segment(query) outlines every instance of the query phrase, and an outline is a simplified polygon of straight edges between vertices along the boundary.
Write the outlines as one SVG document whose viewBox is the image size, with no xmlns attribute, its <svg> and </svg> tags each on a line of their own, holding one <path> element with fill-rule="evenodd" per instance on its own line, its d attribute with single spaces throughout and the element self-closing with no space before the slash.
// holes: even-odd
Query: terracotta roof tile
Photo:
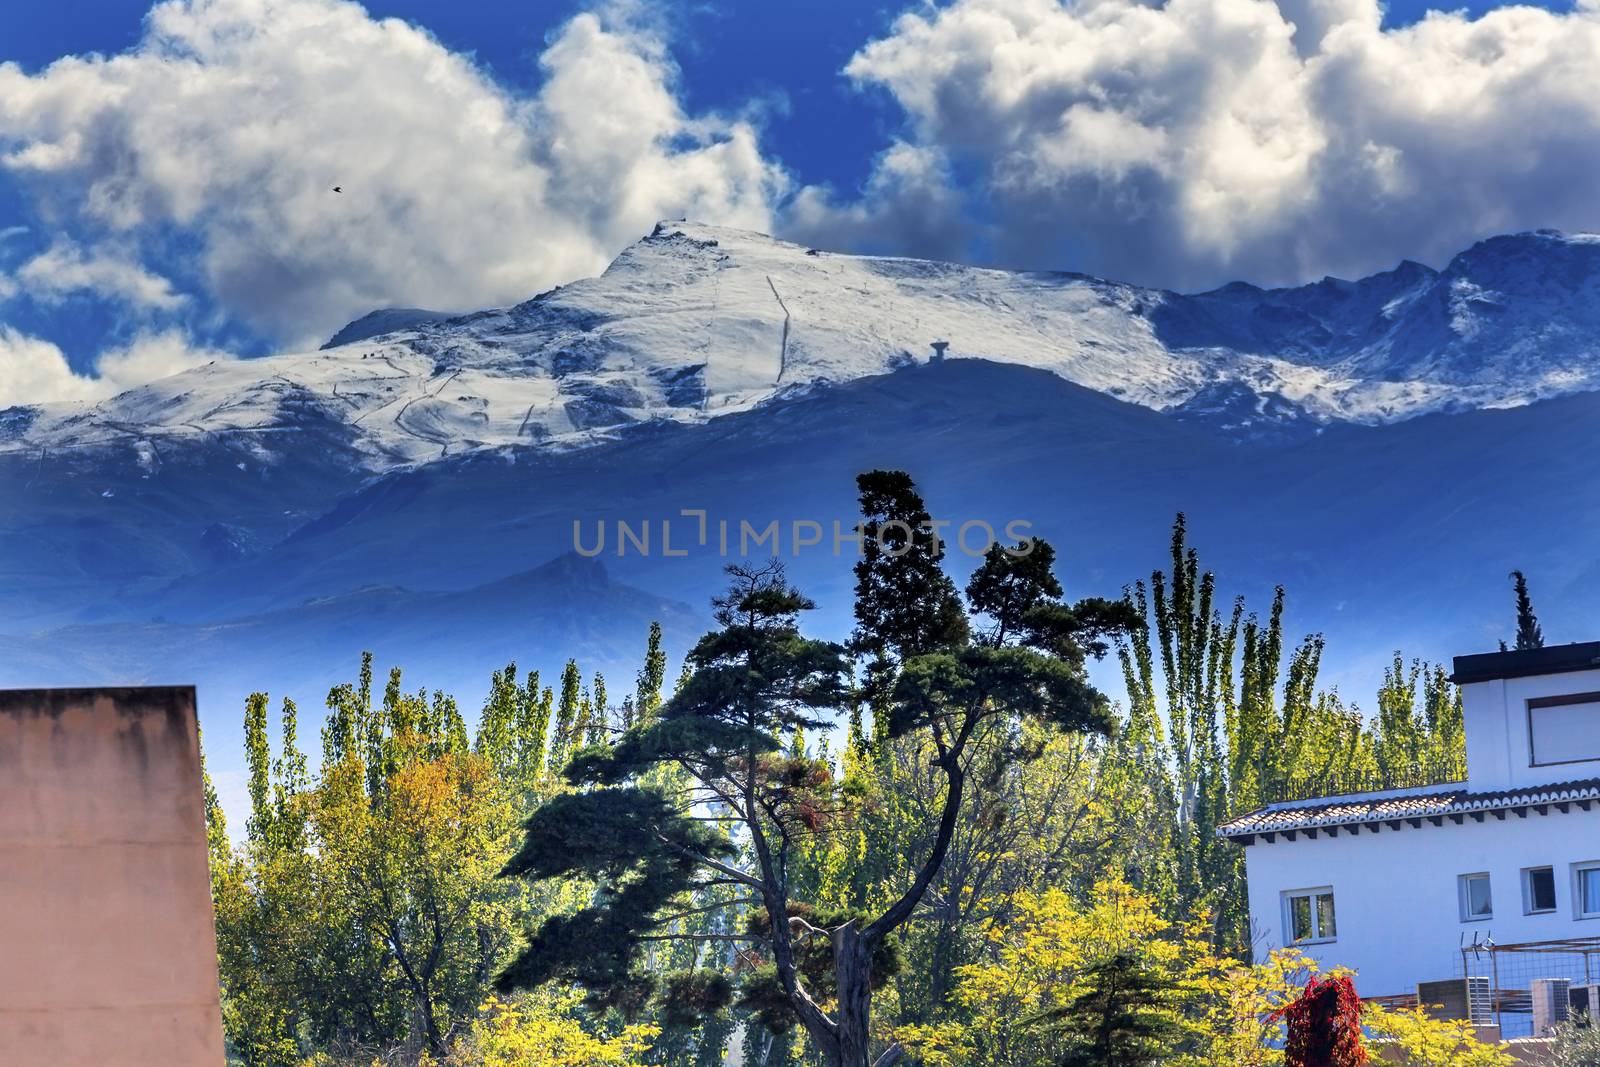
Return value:
<svg viewBox="0 0 1600 1067">
<path fill-rule="evenodd" d="M 1218 837 L 1237 838 L 1258 834 L 1414 818 L 1511 809 L 1531 805 L 1600 799 L 1600 777 L 1503 791 L 1471 792 L 1467 783 L 1455 783 L 1421 789 L 1310 799 L 1271 804 L 1239 816 L 1218 827 Z"/>
</svg>

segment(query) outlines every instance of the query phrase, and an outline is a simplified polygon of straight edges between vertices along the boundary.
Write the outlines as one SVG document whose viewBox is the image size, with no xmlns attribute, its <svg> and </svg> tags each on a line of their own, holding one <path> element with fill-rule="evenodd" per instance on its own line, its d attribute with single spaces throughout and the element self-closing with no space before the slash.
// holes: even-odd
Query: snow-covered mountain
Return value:
<svg viewBox="0 0 1600 1067">
<path fill-rule="evenodd" d="M 507 658 L 552 672 L 570 656 L 617 679 L 636 671 L 648 621 L 661 620 L 675 656 L 702 630 L 728 554 L 711 538 L 680 559 L 607 547 L 602 560 L 574 559 L 575 531 L 624 521 L 682 532 L 684 508 L 719 522 L 849 524 L 855 517 L 853 475 L 876 466 L 910 470 L 941 519 L 1023 520 L 1053 544 L 1070 595 L 1111 595 L 1164 562 L 1172 514 L 1181 509 L 1222 596 L 1244 594 L 1257 609 L 1287 585 L 1290 631 L 1327 633 L 1326 674 L 1365 708 L 1393 649 L 1432 658 L 1490 649 L 1509 632 L 1507 570 L 1527 570 L 1546 633 L 1556 642 L 1600 634 L 1600 450 L 1600 237 L 1536 233 L 1488 239 L 1437 271 L 1411 262 L 1370 278 L 1269 291 L 1242 284 L 1188 296 L 1063 274 L 1015 273 L 901 259 L 843 256 L 738 232 L 670 222 L 623 253 L 606 272 L 508 308 L 462 316 L 388 308 L 350 323 L 322 351 L 210 364 L 94 404 L 0 409 L 0 686 L 198 683 L 208 742 L 237 753 L 243 695 L 264 687 L 312 705 L 356 668 L 362 649 L 472 703 Z M 807 624 L 834 637 L 849 632 L 853 559 L 822 546 L 799 553 L 785 533 L 784 563 L 820 608 Z"/>
<path fill-rule="evenodd" d="M 343 444 L 352 463 L 374 473 L 479 450 L 523 446 L 562 451 L 613 438 L 621 428 L 644 422 L 697 424 L 830 383 L 848 382 L 932 359 L 932 341 L 948 342 L 948 358 L 972 357 L 1047 371 L 1071 383 L 1150 409 L 1214 422 L 1234 433 L 1345 423 L 1382 424 L 1435 412 L 1511 407 L 1600 386 L 1600 236 L 1536 232 L 1484 240 L 1440 270 L 1409 262 L 1373 277 L 1268 291 L 1239 282 L 1202 295 L 1180 295 L 1064 273 L 1009 272 L 900 258 L 841 255 L 742 231 L 674 222 L 630 247 L 599 277 L 575 282 L 510 308 L 453 317 L 416 309 L 388 309 L 351 323 L 320 351 L 208 364 L 94 404 L 44 405 L 0 411 L 0 451 L 57 453 L 130 448 L 148 468 L 162 462 L 162 445 L 179 439 L 224 438 L 244 453 L 237 463 L 271 462 L 282 431 L 313 425 Z"/>
</svg>

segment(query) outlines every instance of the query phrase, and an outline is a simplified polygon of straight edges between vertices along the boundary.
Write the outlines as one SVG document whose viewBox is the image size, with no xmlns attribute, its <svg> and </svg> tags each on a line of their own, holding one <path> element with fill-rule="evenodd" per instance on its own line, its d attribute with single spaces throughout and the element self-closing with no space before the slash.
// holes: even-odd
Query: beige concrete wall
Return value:
<svg viewBox="0 0 1600 1067">
<path fill-rule="evenodd" d="M 0 1063 L 8 1067 L 220 1067 L 224 1056 L 193 688 L 158 688 L 0 691 Z"/>
</svg>

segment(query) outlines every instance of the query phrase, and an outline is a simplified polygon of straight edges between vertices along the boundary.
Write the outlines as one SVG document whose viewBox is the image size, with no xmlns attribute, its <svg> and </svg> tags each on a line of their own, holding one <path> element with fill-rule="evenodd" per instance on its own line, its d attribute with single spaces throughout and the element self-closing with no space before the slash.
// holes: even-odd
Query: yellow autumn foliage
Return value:
<svg viewBox="0 0 1600 1067">
<path fill-rule="evenodd" d="M 526 997 L 509 1000 L 491 998 L 463 1041 L 448 1062 L 448 1067 L 646 1067 L 650 1062 L 642 1057 L 661 1030 L 655 1025 L 633 1025 L 610 1037 L 595 1036 L 582 1027 L 573 1012 L 574 1000 Z"/>
</svg>

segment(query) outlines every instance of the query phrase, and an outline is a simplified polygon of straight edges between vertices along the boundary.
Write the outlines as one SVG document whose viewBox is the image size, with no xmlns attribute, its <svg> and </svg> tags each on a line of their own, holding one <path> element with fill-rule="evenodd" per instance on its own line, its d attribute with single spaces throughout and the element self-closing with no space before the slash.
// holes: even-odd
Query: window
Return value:
<svg viewBox="0 0 1600 1067">
<path fill-rule="evenodd" d="M 1563 696 L 1541 697 L 1528 700 L 1528 711 L 1531 766 L 1544 766 L 1600 760 L 1600 693 L 1585 693 Z"/>
<path fill-rule="evenodd" d="M 1578 918 L 1600 918 L 1600 861 L 1579 864 L 1574 866 L 1575 897 L 1575 910 Z"/>
<path fill-rule="evenodd" d="M 1554 873 L 1552 867 L 1535 867 L 1522 870 L 1525 914 L 1535 914 L 1553 912 L 1556 908 L 1556 897 Z"/>
<path fill-rule="evenodd" d="M 1493 913 L 1489 874 L 1485 873 L 1459 875 L 1458 882 L 1462 922 L 1477 921 L 1492 918 Z"/>
<path fill-rule="evenodd" d="M 1297 944 L 1334 941 L 1337 934 L 1334 907 L 1334 897 L 1331 888 L 1322 888 L 1284 892 L 1285 925 L 1290 935 L 1289 944 Z M 1600 868 L 1596 868 L 1596 889 L 1600 891 Z"/>
</svg>

